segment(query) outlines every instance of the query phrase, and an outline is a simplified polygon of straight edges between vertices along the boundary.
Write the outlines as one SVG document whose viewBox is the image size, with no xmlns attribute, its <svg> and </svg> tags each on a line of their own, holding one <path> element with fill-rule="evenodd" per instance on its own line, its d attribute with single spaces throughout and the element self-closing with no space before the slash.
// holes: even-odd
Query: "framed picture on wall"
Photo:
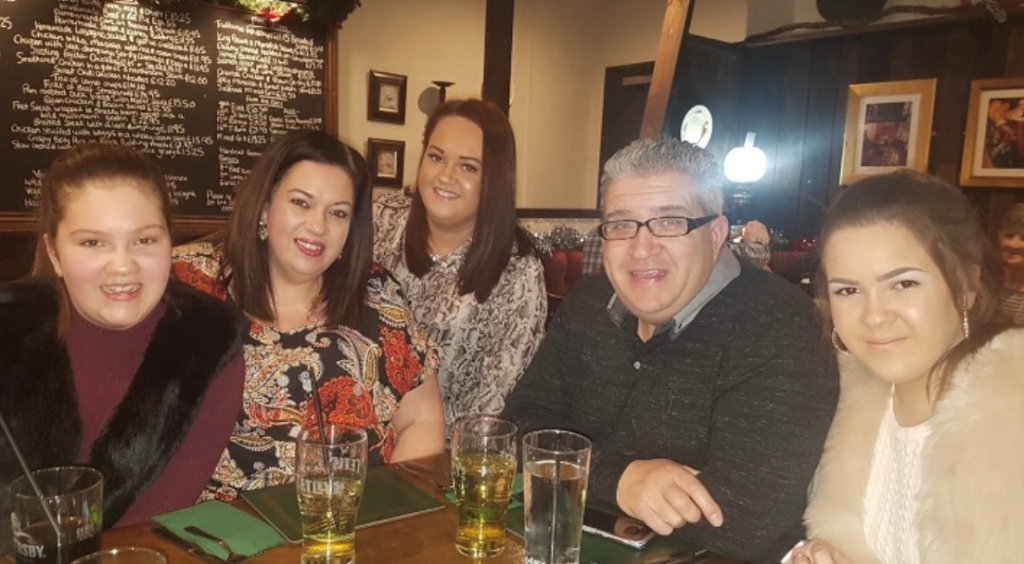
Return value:
<svg viewBox="0 0 1024 564">
<path fill-rule="evenodd" d="M 407 92 L 407 77 L 402 75 L 370 70 L 369 75 L 367 119 L 373 121 L 378 121 L 399 124 L 405 124 L 405 111 Z"/>
<path fill-rule="evenodd" d="M 371 173 L 371 182 L 374 187 L 382 187 L 399 188 L 403 187 L 404 167 L 404 157 L 405 145 L 403 141 L 369 138 L 367 142 L 367 160 Z"/>
<path fill-rule="evenodd" d="M 927 173 L 934 106 L 936 79 L 925 79 L 849 85 L 840 184 L 846 185 L 873 175 L 890 172 L 900 168 L 908 168 Z"/>
<path fill-rule="evenodd" d="M 972 81 L 968 110 L 964 149 L 961 166 L 960 182 L 962 186 L 1024 188 L 1024 77 Z"/>
</svg>

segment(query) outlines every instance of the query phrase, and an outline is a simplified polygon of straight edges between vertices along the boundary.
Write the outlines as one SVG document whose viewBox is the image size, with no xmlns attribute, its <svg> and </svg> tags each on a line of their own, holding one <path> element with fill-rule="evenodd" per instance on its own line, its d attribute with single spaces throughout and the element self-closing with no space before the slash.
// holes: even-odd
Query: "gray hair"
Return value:
<svg viewBox="0 0 1024 564">
<path fill-rule="evenodd" d="M 696 199 L 704 214 L 723 214 L 723 195 L 720 168 L 714 156 L 709 152 L 693 144 L 669 137 L 659 137 L 637 140 L 616 152 L 604 165 L 600 185 L 602 201 L 607 188 L 612 182 L 626 178 L 644 177 L 668 173 L 686 174 L 696 182 Z"/>
<path fill-rule="evenodd" d="M 1000 234 L 1020 234 L 1024 233 L 1024 203 L 1016 203 L 1006 214 L 1001 221 L 999 230 Z"/>
</svg>

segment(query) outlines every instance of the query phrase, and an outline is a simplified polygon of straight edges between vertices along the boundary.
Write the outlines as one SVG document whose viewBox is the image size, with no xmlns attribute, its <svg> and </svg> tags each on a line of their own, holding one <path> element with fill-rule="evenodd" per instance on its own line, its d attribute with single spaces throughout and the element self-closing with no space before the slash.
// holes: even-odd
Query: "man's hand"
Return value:
<svg viewBox="0 0 1024 564">
<path fill-rule="evenodd" d="M 850 560 L 826 541 L 816 539 L 808 542 L 794 549 L 790 558 L 785 564 L 852 564 Z"/>
<path fill-rule="evenodd" d="M 618 505 L 625 513 L 642 521 L 658 534 L 667 535 L 689 523 L 698 523 L 703 516 L 715 527 L 721 526 L 723 519 L 721 510 L 697 477 L 698 472 L 668 459 L 636 460 L 628 465 L 619 480 L 616 495 Z"/>
</svg>

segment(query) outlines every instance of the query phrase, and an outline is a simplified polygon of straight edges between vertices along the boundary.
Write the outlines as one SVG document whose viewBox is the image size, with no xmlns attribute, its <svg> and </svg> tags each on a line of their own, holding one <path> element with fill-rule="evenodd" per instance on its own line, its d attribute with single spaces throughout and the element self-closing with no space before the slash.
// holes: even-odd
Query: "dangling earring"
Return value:
<svg viewBox="0 0 1024 564">
<path fill-rule="evenodd" d="M 269 234 L 266 222 L 264 219 L 260 219 L 258 224 L 257 233 L 259 240 L 264 241 L 268 240 Z"/>
<path fill-rule="evenodd" d="M 831 334 L 831 339 L 833 347 L 841 354 L 849 354 L 849 351 L 846 347 L 842 342 L 835 327 L 833 327 Z"/>
<path fill-rule="evenodd" d="M 341 260 L 343 256 L 343 252 L 340 252 L 337 257 L 336 260 Z"/>
<path fill-rule="evenodd" d="M 970 326 L 968 316 L 968 311 L 966 307 L 962 308 L 962 329 L 965 340 L 969 339 L 970 333 Z"/>
</svg>

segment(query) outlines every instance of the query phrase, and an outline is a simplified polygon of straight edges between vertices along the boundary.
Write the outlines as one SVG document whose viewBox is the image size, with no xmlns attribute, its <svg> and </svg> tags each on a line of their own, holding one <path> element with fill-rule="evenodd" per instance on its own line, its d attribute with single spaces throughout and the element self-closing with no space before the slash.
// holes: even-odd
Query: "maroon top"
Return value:
<svg viewBox="0 0 1024 564">
<path fill-rule="evenodd" d="M 77 461 L 83 464 L 89 464 L 91 450 L 126 393 L 143 359 L 147 347 L 159 321 L 165 314 L 166 308 L 161 302 L 140 324 L 125 330 L 112 330 L 96 326 L 73 310 L 66 339 L 82 421 L 82 436 Z M 241 408 L 241 394 L 244 375 L 244 365 L 240 352 L 211 383 L 199 412 L 177 450 L 164 469 L 115 526 L 124 526 L 143 522 L 156 515 L 195 503 L 213 471 L 228 441 Z"/>
</svg>

